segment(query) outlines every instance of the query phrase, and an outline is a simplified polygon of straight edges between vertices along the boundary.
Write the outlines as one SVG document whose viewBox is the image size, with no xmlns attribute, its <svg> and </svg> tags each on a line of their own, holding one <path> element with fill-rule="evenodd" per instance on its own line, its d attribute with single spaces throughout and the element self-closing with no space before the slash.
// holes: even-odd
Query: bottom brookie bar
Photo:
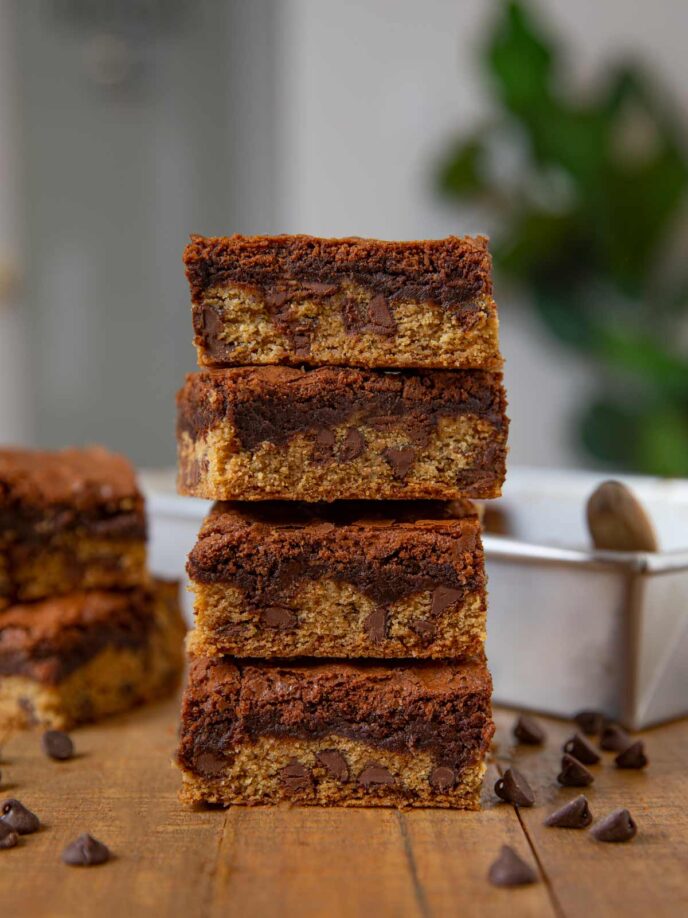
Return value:
<svg viewBox="0 0 688 918">
<path fill-rule="evenodd" d="M 75 593 L 32 604 L 12 606 L 0 615 L 0 726 L 19 726 L 39 724 L 55 728 L 62 728 L 122 711 L 168 692 L 177 683 L 182 669 L 184 625 L 180 614 L 177 583 L 156 580 L 151 588 L 119 593 L 98 591 Z"/>
<path fill-rule="evenodd" d="M 478 809 L 485 757 L 494 731 L 491 715 L 491 680 L 484 661 L 478 659 L 465 663 L 389 663 L 384 665 L 339 662 L 286 664 L 214 658 L 195 658 L 192 663 L 183 705 L 178 762 L 183 772 L 182 799 L 189 803 L 268 804 L 286 800 L 302 804 L 365 806 L 431 806 Z"/>
</svg>

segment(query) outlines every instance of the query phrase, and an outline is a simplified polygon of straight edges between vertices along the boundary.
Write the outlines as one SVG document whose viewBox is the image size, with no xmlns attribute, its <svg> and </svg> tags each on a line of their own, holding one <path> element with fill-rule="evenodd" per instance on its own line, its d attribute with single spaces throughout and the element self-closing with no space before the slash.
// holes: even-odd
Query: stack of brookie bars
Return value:
<svg viewBox="0 0 688 918">
<path fill-rule="evenodd" d="M 185 801 L 258 804 L 286 800 L 314 804 L 478 807 L 485 756 L 492 736 L 491 682 L 484 658 L 486 587 L 479 519 L 467 498 L 497 498 L 504 479 L 507 427 L 489 254 L 483 238 L 400 243 L 367 240 L 235 236 L 228 238 L 193 238 L 185 254 L 200 372 L 189 375 L 178 397 L 179 492 L 216 500 L 188 560 L 188 571 L 195 594 L 196 627 L 189 640 L 190 672 L 184 699 L 178 757 Z"/>
<path fill-rule="evenodd" d="M 0 727 L 39 723 L 52 728 L 63 728 L 122 710 L 170 690 L 178 681 L 183 661 L 183 625 L 179 609 L 177 583 L 150 580 L 146 563 L 146 524 L 144 502 L 129 462 L 98 447 L 49 453 L 18 449 L 0 449 Z"/>
</svg>

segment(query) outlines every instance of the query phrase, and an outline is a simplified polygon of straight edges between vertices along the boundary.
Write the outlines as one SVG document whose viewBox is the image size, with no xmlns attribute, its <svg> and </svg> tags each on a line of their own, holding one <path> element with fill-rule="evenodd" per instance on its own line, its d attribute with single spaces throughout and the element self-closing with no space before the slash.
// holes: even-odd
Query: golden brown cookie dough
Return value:
<svg viewBox="0 0 688 918">
<path fill-rule="evenodd" d="M 191 652 L 199 657 L 230 653 L 240 657 L 447 658 L 471 657 L 481 652 L 485 638 L 485 574 L 479 522 L 469 502 L 337 502 L 333 504 L 266 502 L 216 504 L 203 525 L 187 566 L 195 598 L 196 628 L 190 639 Z"/>
<path fill-rule="evenodd" d="M 183 772 L 182 799 L 188 803 L 257 804 L 285 801 L 302 804 L 365 806 L 436 806 L 463 809 L 478 809 L 485 757 L 494 731 L 490 706 L 491 680 L 482 659 L 463 663 L 387 663 L 384 667 L 365 663 L 303 663 L 295 665 L 196 658 L 192 663 L 183 704 L 178 762 Z"/>
</svg>

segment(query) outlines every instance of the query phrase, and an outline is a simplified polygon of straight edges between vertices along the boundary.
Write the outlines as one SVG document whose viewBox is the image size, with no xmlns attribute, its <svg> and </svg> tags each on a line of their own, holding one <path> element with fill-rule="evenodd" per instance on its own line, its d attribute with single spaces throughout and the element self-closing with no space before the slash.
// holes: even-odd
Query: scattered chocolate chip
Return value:
<svg viewBox="0 0 688 918">
<path fill-rule="evenodd" d="M 564 752 L 567 753 L 579 761 L 586 765 L 593 765 L 599 763 L 601 756 L 585 738 L 579 734 L 574 734 L 574 736 L 567 740 L 563 747 Z"/>
<path fill-rule="evenodd" d="M 637 833 L 637 826 L 627 809 L 618 809 L 602 819 L 590 830 L 593 837 L 599 841 L 616 843 L 630 841 Z"/>
<path fill-rule="evenodd" d="M 590 771 L 579 761 L 568 753 L 563 755 L 561 765 L 561 771 L 557 777 L 558 782 L 564 786 L 580 787 L 587 786 L 593 783 L 594 777 Z"/>
<path fill-rule="evenodd" d="M 508 887 L 526 885 L 537 882 L 537 876 L 532 867 L 528 864 L 509 846 L 503 844 L 499 856 L 489 868 L 488 879 L 491 884 L 500 887 Z"/>
<path fill-rule="evenodd" d="M 575 714 L 573 718 L 584 734 L 589 735 L 600 735 L 604 724 L 605 717 L 601 712 L 590 710 L 583 710 Z"/>
<path fill-rule="evenodd" d="M 15 799 L 7 799 L 2 805 L 2 814 L 0 821 L 21 835 L 31 834 L 37 831 L 40 827 L 40 821 L 36 815 L 29 810 L 19 801 Z"/>
<path fill-rule="evenodd" d="M 302 285 L 304 289 L 317 295 L 331 295 L 337 292 L 338 288 L 337 284 L 322 282 L 303 282 Z"/>
<path fill-rule="evenodd" d="M 603 728 L 600 740 L 600 748 L 606 751 L 614 751 L 619 752 L 625 750 L 631 744 L 632 740 L 624 730 L 617 724 L 613 723 L 609 723 Z"/>
<path fill-rule="evenodd" d="M 519 743 L 529 745 L 542 745 L 546 737 L 544 730 L 535 719 L 527 715 L 520 715 L 513 728 L 513 734 Z"/>
<path fill-rule="evenodd" d="M 16 846 L 18 842 L 18 834 L 14 829 L 0 821 L 0 850 L 12 848 Z"/>
<path fill-rule="evenodd" d="M 494 789 L 498 797 L 507 802 L 516 806 L 529 807 L 534 805 L 535 799 L 533 791 L 524 775 L 515 768 L 508 768 L 503 775 L 495 784 Z"/>
<path fill-rule="evenodd" d="M 335 446 L 336 439 L 334 433 L 330 430 L 326 428 L 321 428 L 316 435 L 316 444 L 320 447 L 329 449 Z"/>
<path fill-rule="evenodd" d="M 296 760 L 294 760 L 280 770 L 280 778 L 287 789 L 291 791 L 296 791 L 309 790 L 311 787 L 311 773 L 304 765 Z"/>
<path fill-rule="evenodd" d="M 328 749 L 317 752 L 316 757 L 320 763 L 328 772 L 330 776 L 343 783 L 349 782 L 349 770 L 347 762 L 342 753 L 335 749 Z"/>
<path fill-rule="evenodd" d="M 367 789 L 375 786 L 390 785 L 395 783 L 395 778 L 387 768 L 379 765 L 374 764 L 365 767 L 358 777 L 358 781 Z"/>
<path fill-rule="evenodd" d="M 434 589 L 432 596 L 431 614 L 435 616 L 439 615 L 446 609 L 462 598 L 463 591 L 452 588 L 443 586 L 439 586 Z"/>
<path fill-rule="evenodd" d="M 287 631 L 296 628 L 298 624 L 298 620 L 295 611 L 285 607 L 277 606 L 269 606 L 264 609 L 261 616 L 261 621 L 266 627 L 282 631 Z"/>
<path fill-rule="evenodd" d="M 411 447 L 399 449 L 391 448 L 385 448 L 382 452 L 382 456 L 388 463 L 391 468 L 393 473 L 397 478 L 404 479 L 408 474 L 416 456 L 416 451 Z"/>
<path fill-rule="evenodd" d="M 72 866 L 94 866 L 102 864 L 108 861 L 110 857 L 110 852 L 106 845 L 94 838 L 89 834 L 83 834 L 65 848 L 62 854 L 62 861 L 66 864 Z"/>
<path fill-rule="evenodd" d="M 376 609 L 365 618 L 364 625 L 365 631 L 370 641 L 376 644 L 380 643 L 386 639 L 387 635 L 388 612 L 384 609 Z"/>
<path fill-rule="evenodd" d="M 346 434 L 343 442 L 339 450 L 338 457 L 341 462 L 353 461 L 364 452 L 366 445 L 365 440 L 361 432 L 355 428 L 349 428 Z"/>
<path fill-rule="evenodd" d="M 556 827 L 576 829 L 585 828 L 591 824 L 592 820 L 592 814 L 586 797 L 581 794 L 548 816 L 544 824 L 549 827 Z"/>
<path fill-rule="evenodd" d="M 222 773 L 227 765 L 227 760 L 223 757 L 211 751 L 204 751 L 196 756 L 193 762 L 195 770 L 200 774 L 208 777 L 212 777 Z"/>
<path fill-rule="evenodd" d="M 446 766 L 436 766 L 431 772 L 429 776 L 429 782 L 433 789 L 441 793 L 445 793 L 453 789 L 456 783 L 456 775 L 454 770 Z"/>
<path fill-rule="evenodd" d="M 73 742 L 69 735 L 61 731 L 55 730 L 48 730 L 43 734 L 41 742 L 44 753 L 49 757 L 58 761 L 65 761 L 72 758 L 74 754 L 74 747 Z"/>
<path fill-rule="evenodd" d="M 309 334 L 297 333 L 293 337 L 293 342 L 294 352 L 296 356 L 303 357 L 308 356 L 310 352 L 311 343 Z"/>
<path fill-rule="evenodd" d="M 373 326 L 373 331 L 380 333 L 391 333 L 395 331 L 396 327 L 396 323 L 391 313 L 385 297 L 381 294 L 376 294 L 370 301 L 368 305 L 368 316 L 370 324 Z"/>
<path fill-rule="evenodd" d="M 644 745 L 642 741 L 638 740 L 630 745 L 617 756 L 614 761 L 616 766 L 622 769 L 642 769 L 649 763 L 644 751 Z"/>
</svg>

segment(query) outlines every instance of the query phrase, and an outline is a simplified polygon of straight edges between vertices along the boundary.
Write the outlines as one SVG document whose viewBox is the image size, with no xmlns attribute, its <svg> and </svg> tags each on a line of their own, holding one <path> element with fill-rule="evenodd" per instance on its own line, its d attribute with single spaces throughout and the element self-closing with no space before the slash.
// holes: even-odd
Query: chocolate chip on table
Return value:
<svg viewBox="0 0 688 918">
<path fill-rule="evenodd" d="M 541 745 L 545 742 L 546 735 L 543 729 L 535 719 L 527 715 L 520 715 L 515 724 L 512 731 L 514 736 L 519 743 L 527 745 Z"/>
<path fill-rule="evenodd" d="M 579 761 L 568 753 L 563 755 L 561 765 L 561 771 L 557 777 L 558 782 L 563 786 L 582 787 L 592 784 L 594 780 L 593 774 Z"/>
<path fill-rule="evenodd" d="M 42 749 L 47 756 L 58 761 L 65 761 L 72 758 L 74 754 L 74 747 L 73 742 L 69 735 L 61 731 L 55 730 L 48 730 L 43 735 L 41 741 Z"/>
<path fill-rule="evenodd" d="M 599 841 L 605 842 L 618 843 L 630 841 L 637 833 L 637 826 L 627 809 L 619 809 L 614 811 L 594 825 L 590 831 L 592 836 Z"/>
<path fill-rule="evenodd" d="M 567 753 L 579 761 L 586 765 L 593 765 L 600 762 L 601 757 L 594 747 L 580 734 L 574 734 L 574 736 L 567 740 L 563 747 L 564 752 Z"/>
<path fill-rule="evenodd" d="M 619 752 L 625 750 L 633 742 L 628 735 L 618 724 L 613 723 L 609 723 L 603 728 L 600 739 L 600 748 L 606 751 L 612 751 Z"/>
<path fill-rule="evenodd" d="M 18 833 L 9 826 L 0 821 L 0 850 L 8 849 L 16 846 L 18 842 Z"/>
<path fill-rule="evenodd" d="M 441 793 L 445 793 L 453 789 L 456 783 L 456 774 L 454 770 L 447 766 L 436 766 L 431 772 L 428 779 L 430 784 L 433 789 Z"/>
<path fill-rule="evenodd" d="M 587 798 L 582 795 L 579 796 L 570 801 L 547 817 L 544 823 L 546 827 L 555 827 L 577 829 L 587 828 L 592 823 L 592 816 Z"/>
<path fill-rule="evenodd" d="M 0 822 L 9 827 L 20 835 L 32 834 L 40 829 L 40 821 L 36 815 L 29 810 L 18 800 L 11 798 L 4 801 L 2 805 L 2 815 L 0 818 Z"/>
<path fill-rule="evenodd" d="M 388 617 L 386 609 L 377 609 L 368 615 L 364 622 L 364 628 L 369 639 L 373 644 L 378 644 L 385 640 L 387 636 L 387 621 Z"/>
<path fill-rule="evenodd" d="M 94 866 L 102 864 L 108 861 L 110 857 L 110 852 L 106 845 L 96 839 L 89 834 L 83 834 L 65 848 L 62 854 L 62 861 L 66 864 L 72 866 Z"/>
<path fill-rule="evenodd" d="M 310 770 L 297 760 L 292 760 L 289 764 L 281 769 L 280 776 L 281 781 L 288 790 L 293 791 L 309 790 L 312 786 Z"/>
<path fill-rule="evenodd" d="M 316 758 L 320 763 L 328 772 L 330 776 L 343 783 L 349 782 L 349 770 L 347 762 L 343 754 L 335 749 L 327 749 L 316 753 Z"/>
<path fill-rule="evenodd" d="M 599 735 L 602 731 L 605 721 L 605 715 L 600 712 L 592 710 L 580 710 L 573 718 L 583 733 L 587 735 Z"/>
<path fill-rule="evenodd" d="M 389 464 L 395 477 L 401 479 L 405 479 L 416 458 L 416 450 L 410 447 L 401 449 L 389 448 L 385 448 L 382 452 L 382 456 Z"/>
<path fill-rule="evenodd" d="M 629 746 L 615 757 L 615 764 L 618 768 L 625 769 L 642 769 L 649 763 L 644 751 L 644 745 L 642 741 L 638 740 Z"/>
<path fill-rule="evenodd" d="M 461 599 L 463 595 L 462 591 L 449 587 L 443 586 L 439 586 L 434 589 L 432 596 L 431 613 L 434 617 L 440 614 L 446 609 Z"/>
<path fill-rule="evenodd" d="M 371 764 L 363 769 L 358 778 L 359 783 L 363 785 L 366 789 L 376 786 L 390 785 L 395 783 L 395 778 L 387 768 L 383 766 L 375 764 Z"/>
<path fill-rule="evenodd" d="M 495 784 L 494 789 L 498 797 L 503 800 L 516 806 L 529 807 L 534 805 L 535 799 L 533 791 L 524 775 L 515 768 L 510 768 L 505 771 L 503 777 L 499 778 Z"/>
<path fill-rule="evenodd" d="M 531 866 L 524 861 L 510 846 L 503 845 L 499 856 L 489 868 L 488 879 L 491 884 L 500 887 L 511 887 L 531 884 L 537 882 L 537 875 Z"/>
</svg>

